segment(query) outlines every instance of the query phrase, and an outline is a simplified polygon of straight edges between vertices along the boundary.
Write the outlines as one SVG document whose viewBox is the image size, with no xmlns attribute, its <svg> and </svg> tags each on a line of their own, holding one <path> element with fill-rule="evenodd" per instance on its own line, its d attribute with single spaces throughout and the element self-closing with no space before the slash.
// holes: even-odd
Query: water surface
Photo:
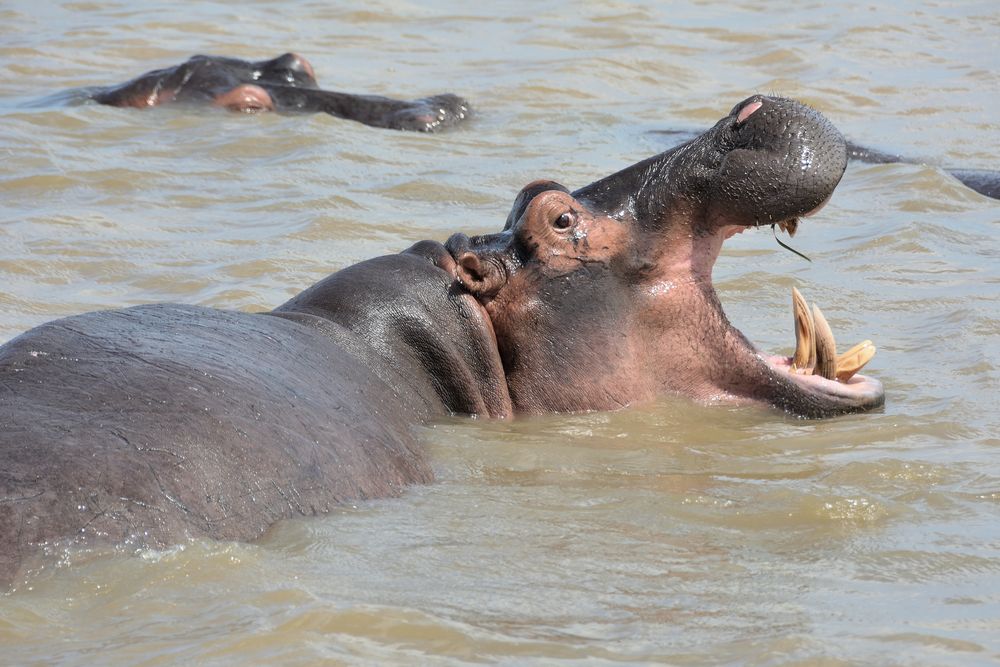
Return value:
<svg viewBox="0 0 1000 667">
<path fill-rule="evenodd" d="M 778 247 L 766 232 L 740 235 L 727 245 L 715 274 L 730 319 L 763 348 L 787 352 L 793 343 L 789 296 L 793 284 L 822 306 L 842 342 L 872 338 L 881 349 L 871 367 L 888 391 L 884 412 L 811 422 L 759 410 L 694 405 L 676 398 L 613 413 L 550 416 L 503 423 L 452 418 L 422 429 L 440 480 L 395 499 L 359 504 L 327 517 L 280 524 L 256 545 L 195 542 L 160 553 L 60 554 L 0 600 L 1 661 L 13 664 L 618 664 L 975 665 L 1000 661 L 1000 372 L 1000 204 L 965 189 L 935 164 L 997 170 L 1000 144 L 1000 21 L 994 3 L 707 3 L 539 2 L 502 4 L 371 2 L 354 7 L 324 2 L 7 2 L 0 11 L 0 341 L 60 315 L 155 301 L 174 301 L 248 310 L 268 309 L 340 267 L 429 238 L 498 230 L 519 187 L 536 178 L 554 178 L 574 189 L 670 145 L 661 129 L 707 127 L 750 93 L 777 92 L 815 105 L 858 143 L 926 159 L 927 164 L 852 165 L 829 206 L 802 225 L 794 245 L 813 257 L 811 265 Z M 434 136 L 389 132 L 327 117 L 245 116 L 160 109 L 151 112 L 34 102 L 67 88 L 114 83 L 202 52 L 263 59 L 291 49 L 309 57 L 324 87 L 413 98 L 451 90 L 472 99 L 478 113 L 464 128 Z"/>
</svg>

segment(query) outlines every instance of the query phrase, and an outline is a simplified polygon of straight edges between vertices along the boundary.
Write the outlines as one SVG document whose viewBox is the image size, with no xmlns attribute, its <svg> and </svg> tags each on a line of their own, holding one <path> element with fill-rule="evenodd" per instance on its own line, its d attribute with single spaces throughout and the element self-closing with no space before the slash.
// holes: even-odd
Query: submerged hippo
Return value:
<svg viewBox="0 0 1000 667">
<path fill-rule="evenodd" d="M 947 167 L 944 170 L 971 189 L 990 198 L 1000 199 L 1000 172 L 990 170 Z M 850 159 L 871 164 L 888 164 L 892 163 L 919 164 L 918 160 L 865 147 L 848 142 L 848 155 Z"/>
<path fill-rule="evenodd" d="M 672 392 L 705 401 L 725 400 L 772 405 L 799 415 L 822 416 L 876 408 L 884 401 L 880 383 L 857 375 L 844 382 L 790 371 L 791 359 L 763 356 L 726 319 L 712 285 L 711 270 L 724 240 L 742 228 L 777 223 L 786 228 L 827 201 L 846 167 L 845 143 L 837 131 L 817 113 L 793 101 L 756 96 L 739 104 L 710 131 L 690 142 L 571 193 L 551 181 L 535 181 L 519 193 L 502 233 L 479 237 L 451 236 L 446 245 L 424 240 L 401 254 L 376 258 L 339 271 L 265 315 L 165 304 L 83 314 L 44 324 L 0 347 L 0 579 L 7 581 L 30 564 L 39 544 L 116 544 L 162 546 L 189 537 L 252 540 L 277 519 L 325 512 L 345 501 L 397 494 L 405 484 L 428 482 L 433 475 L 410 425 L 453 412 L 504 418 L 521 413 L 613 409 Z"/>
<path fill-rule="evenodd" d="M 969 188 L 985 196 L 996 199 L 1000 199 L 1000 172 L 993 170 L 960 168 L 962 167 L 941 167 L 944 171 L 952 176 Z M 862 146 L 848 140 L 846 143 L 848 160 L 871 164 L 923 164 L 923 161 L 888 152 Z M 697 136 L 696 132 L 673 130 L 657 130 L 656 134 L 667 135 L 678 141 L 685 141 Z"/>
<path fill-rule="evenodd" d="M 457 123 L 469 114 L 469 105 L 463 98 L 450 94 L 442 94 L 411 101 L 398 100 L 374 95 L 358 95 L 319 89 L 313 68 L 309 62 L 297 54 L 287 53 L 271 60 L 253 62 L 232 58 L 196 55 L 178 66 L 152 71 L 119 86 L 83 89 L 84 97 L 111 106 L 145 108 L 171 103 L 213 105 L 240 112 L 275 111 L 279 112 L 324 113 L 377 127 L 401 130 L 432 131 Z"/>
<path fill-rule="evenodd" d="M 170 104 L 211 105 L 245 113 L 272 112 L 324 113 L 376 127 L 401 130 L 434 131 L 456 124 L 469 116 L 470 106 L 466 100 L 453 94 L 442 94 L 410 101 L 398 100 L 381 96 L 352 94 L 319 89 L 313 66 L 305 59 L 296 53 L 287 53 L 271 60 L 249 61 L 226 57 L 196 55 L 179 65 L 149 72 L 123 84 L 115 86 L 86 88 L 71 92 L 71 97 L 113 106 L 144 108 Z M 1000 199 L 1000 171 L 948 168 L 947 172 L 972 189 L 989 197 Z M 847 142 L 849 159 L 870 163 L 914 163 L 918 161 Z M 692 137 L 697 133 L 665 129 L 659 133 L 685 139 Z"/>
</svg>

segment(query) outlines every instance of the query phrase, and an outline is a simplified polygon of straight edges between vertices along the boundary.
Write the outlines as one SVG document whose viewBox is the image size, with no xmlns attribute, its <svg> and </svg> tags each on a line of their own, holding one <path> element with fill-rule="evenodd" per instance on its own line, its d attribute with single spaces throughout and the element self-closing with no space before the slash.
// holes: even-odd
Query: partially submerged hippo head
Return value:
<svg viewBox="0 0 1000 667">
<path fill-rule="evenodd" d="M 728 400 L 767 403 L 800 415 L 819 416 L 870 409 L 882 405 L 885 397 L 879 381 L 856 375 L 839 380 L 794 372 L 791 359 L 763 355 L 726 319 L 710 277 L 724 240 L 746 228 L 774 224 L 794 233 L 799 217 L 815 212 L 828 200 L 846 168 L 845 142 L 838 131 L 818 113 L 792 100 L 755 96 L 739 104 L 712 129 L 692 141 L 573 192 L 552 181 L 536 181 L 522 190 L 501 233 L 471 238 L 456 233 L 447 243 L 459 282 L 480 302 L 492 321 L 515 412 L 534 412 L 612 409 L 672 392 L 704 401 Z M 831 354 L 820 342 L 820 356 Z M 836 362 L 820 359 L 825 368 Z"/>
<path fill-rule="evenodd" d="M 141 108 L 157 106 L 168 103 L 207 103 L 243 112 L 274 110 L 274 101 L 263 86 L 275 86 L 310 89 L 319 88 L 313 68 L 307 60 L 294 53 L 287 53 L 269 60 L 251 61 L 217 56 L 195 55 L 179 65 L 151 71 L 124 84 L 95 92 L 92 98 L 103 104 Z"/>
<path fill-rule="evenodd" d="M 441 94 L 415 100 L 401 100 L 375 95 L 360 95 L 320 89 L 312 65 L 299 54 L 287 53 L 269 60 L 249 61 L 227 57 L 196 55 L 178 65 L 149 72 L 121 85 L 88 90 L 90 99 L 111 106 L 145 108 L 173 103 L 210 105 L 244 113 L 279 112 L 324 113 L 378 127 L 403 130 L 432 131 L 457 123 L 469 115 L 469 105 L 465 100 L 453 94 Z"/>
</svg>

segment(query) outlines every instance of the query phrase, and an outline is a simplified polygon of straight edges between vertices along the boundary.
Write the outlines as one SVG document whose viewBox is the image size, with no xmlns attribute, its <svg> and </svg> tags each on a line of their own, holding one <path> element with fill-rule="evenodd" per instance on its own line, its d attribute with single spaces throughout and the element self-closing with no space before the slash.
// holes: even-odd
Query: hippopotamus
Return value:
<svg viewBox="0 0 1000 667">
<path fill-rule="evenodd" d="M 1000 172 L 990 170 L 947 167 L 942 169 L 971 189 L 990 198 L 1000 199 Z M 871 164 L 888 164 L 893 163 L 918 164 L 922 161 L 862 146 L 849 141 L 847 143 L 849 159 Z"/>
<path fill-rule="evenodd" d="M 704 402 L 728 401 L 773 407 L 812 418 L 881 407 L 885 396 L 880 382 L 857 374 L 844 381 L 794 372 L 792 358 L 763 354 L 727 321 L 711 281 L 712 268 L 723 242 L 737 231 L 769 224 L 792 230 L 799 217 L 816 211 L 830 197 L 846 167 L 846 146 L 838 131 L 818 113 L 789 99 L 754 96 L 736 105 L 716 126 L 696 139 L 571 192 L 552 180 L 534 180 L 518 194 L 501 232 L 471 238 L 460 233 L 341 269 L 268 313 L 248 313 L 177 304 L 155 304 L 72 316 L 38 326 L 0 347 L 0 579 L 7 581 L 36 564 L 37 545 L 124 545 L 131 549 L 166 546 L 191 537 L 251 541 L 281 518 L 325 513 L 342 502 L 399 494 L 406 485 L 431 482 L 432 470 L 411 426 L 454 413 L 502 419 L 531 413 L 617 409 L 672 393 Z"/>
<path fill-rule="evenodd" d="M 400 130 L 433 131 L 453 125 L 469 115 L 469 103 L 454 94 L 441 94 L 410 101 L 399 100 L 373 95 L 360 95 L 319 89 L 313 66 L 299 54 L 287 53 L 270 60 L 253 61 L 197 54 L 179 65 L 149 72 L 118 86 L 82 89 L 83 98 L 111 106 L 144 108 L 170 104 L 208 105 L 246 113 L 266 112 L 324 113 L 376 127 Z"/>
</svg>

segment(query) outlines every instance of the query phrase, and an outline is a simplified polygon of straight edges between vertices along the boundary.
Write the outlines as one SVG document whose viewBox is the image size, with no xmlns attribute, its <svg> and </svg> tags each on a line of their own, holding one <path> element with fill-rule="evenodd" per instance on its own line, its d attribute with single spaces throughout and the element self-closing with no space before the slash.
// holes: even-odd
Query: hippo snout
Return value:
<svg viewBox="0 0 1000 667">
<path fill-rule="evenodd" d="M 818 112 L 794 100 L 756 95 L 737 104 L 726 118 L 700 140 L 713 148 L 705 153 L 712 175 L 703 190 L 703 196 L 713 214 L 731 223 L 756 226 L 780 223 L 810 214 L 827 201 L 843 175 L 847 162 L 846 143 L 837 128 Z M 715 153 L 721 157 L 716 166 Z"/>
</svg>

